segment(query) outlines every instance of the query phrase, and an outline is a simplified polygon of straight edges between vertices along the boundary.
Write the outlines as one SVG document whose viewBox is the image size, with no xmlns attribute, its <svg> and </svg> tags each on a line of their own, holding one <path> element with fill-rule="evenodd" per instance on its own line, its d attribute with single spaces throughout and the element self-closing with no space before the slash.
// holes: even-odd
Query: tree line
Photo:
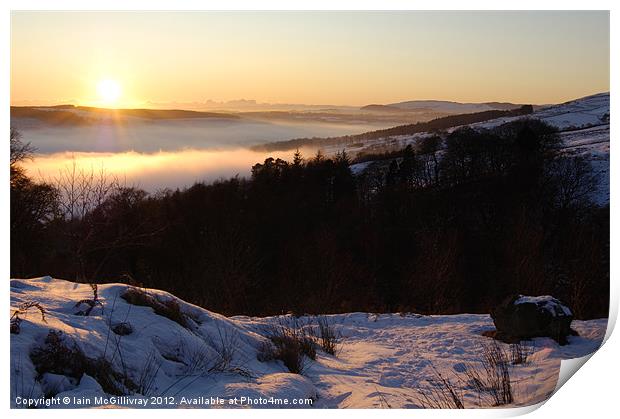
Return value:
<svg viewBox="0 0 620 419">
<path fill-rule="evenodd" d="M 561 153 L 557 132 L 542 121 L 523 119 L 485 130 L 465 128 L 424 138 L 354 176 L 350 158 L 344 150 L 329 158 L 320 152 L 308 158 L 296 152 L 291 161 L 271 158 L 253 166 L 250 178 L 238 177 L 150 194 L 100 174 L 68 168 L 55 185 L 33 182 L 21 169 L 20 162 L 33 151 L 11 131 L 11 276 L 16 277 L 47 275 L 84 282 L 128 282 L 171 292 L 188 301 L 225 314 L 269 315 L 285 312 L 316 313 L 362 311 L 383 312 L 406 311 L 431 314 L 468 312 L 487 313 L 502 298 L 513 292 L 531 295 L 552 294 L 568 303 L 578 318 L 607 317 L 609 292 L 609 208 L 590 204 L 596 178 L 587 160 Z"/>
</svg>

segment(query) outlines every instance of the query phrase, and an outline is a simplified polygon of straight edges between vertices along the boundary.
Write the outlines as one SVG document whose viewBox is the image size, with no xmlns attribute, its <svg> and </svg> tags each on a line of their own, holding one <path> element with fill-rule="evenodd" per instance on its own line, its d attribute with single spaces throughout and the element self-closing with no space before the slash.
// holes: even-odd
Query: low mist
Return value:
<svg viewBox="0 0 620 419">
<path fill-rule="evenodd" d="M 62 171 L 71 170 L 75 166 L 76 170 L 97 175 L 103 170 L 107 175 L 116 177 L 128 186 L 135 186 L 151 192 L 166 188 L 182 188 L 198 181 L 210 182 L 218 179 L 239 176 L 250 176 L 252 164 L 262 162 L 268 157 L 280 158 L 291 161 L 293 156 L 293 151 L 268 153 L 252 151 L 244 148 L 222 150 L 205 150 L 187 149 L 179 151 L 164 151 L 153 153 L 128 152 L 110 153 L 82 152 L 65 152 L 49 154 L 36 154 L 33 160 L 24 163 L 25 168 L 30 176 L 45 181 L 55 183 Z M 312 149 L 300 150 L 305 157 L 310 157 L 317 151 Z"/>
<path fill-rule="evenodd" d="M 137 120 L 122 124 L 102 123 L 87 125 L 54 126 L 29 119 L 15 118 L 12 122 L 12 126 L 20 131 L 25 142 L 29 142 L 36 148 L 38 153 L 45 154 L 70 151 L 75 152 L 125 152 L 132 151 L 149 153 L 161 151 L 176 151 L 188 148 L 195 149 L 214 149 L 247 147 L 258 144 L 295 138 L 333 136 L 360 133 L 386 126 L 384 124 L 355 123 L 355 124 L 306 121 L 264 121 L 248 119 L 215 119 Z"/>
</svg>

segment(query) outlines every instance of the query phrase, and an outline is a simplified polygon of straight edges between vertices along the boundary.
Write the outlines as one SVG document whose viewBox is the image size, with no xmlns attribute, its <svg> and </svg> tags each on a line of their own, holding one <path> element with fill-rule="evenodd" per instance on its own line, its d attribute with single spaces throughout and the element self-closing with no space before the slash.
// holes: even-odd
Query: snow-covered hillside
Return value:
<svg viewBox="0 0 620 419">
<path fill-rule="evenodd" d="M 412 101 L 408 101 L 389 104 L 385 106 L 406 110 L 423 110 L 432 111 L 440 113 L 453 114 L 472 113 L 493 110 L 500 110 L 515 109 L 521 106 L 516 104 L 508 103 L 491 102 L 481 103 L 463 103 L 450 101 L 432 100 L 414 100 Z"/>
<path fill-rule="evenodd" d="M 536 110 L 525 118 L 540 119 L 557 128 L 560 136 L 563 141 L 563 149 L 567 154 L 584 156 L 591 162 L 598 179 L 597 189 L 591 198 L 597 205 L 605 205 L 609 203 L 610 131 L 610 106 L 609 93 L 607 92 L 581 98 L 561 104 L 540 108 Z M 409 144 L 415 145 L 420 139 L 432 135 L 428 133 L 418 133 L 411 135 L 396 136 L 372 140 L 346 148 L 351 154 L 380 152 L 402 148 Z M 474 128 L 492 128 L 523 117 L 506 117 L 469 125 Z M 352 165 L 353 172 L 359 174 L 372 165 L 368 162 Z M 339 151 L 338 147 L 326 150 L 330 152 Z"/>
<path fill-rule="evenodd" d="M 609 203 L 610 191 L 609 187 L 610 171 L 610 106 L 609 93 L 601 93 L 561 104 L 547 107 L 536 111 L 529 117 L 542 120 L 557 128 L 563 143 L 563 150 L 570 155 L 579 155 L 588 159 L 597 175 L 598 181 L 597 189 L 591 199 L 599 205 L 605 205 Z M 488 128 L 496 126 L 517 118 L 501 118 L 489 122 L 472 125 Z"/>
<path fill-rule="evenodd" d="M 138 407 L 208 407 L 244 407 L 413 408 L 429 405 L 423 394 L 432 396 L 437 390 L 439 375 L 452 383 L 466 407 L 487 407 L 493 404 L 467 379 L 469 370 L 482 375 L 484 348 L 496 341 L 481 335 L 494 327 L 489 315 L 422 316 L 408 313 L 392 314 L 353 313 L 323 316 L 253 318 L 241 316 L 228 318 L 184 302 L 163 291 L 138 289 L 124 284 L 99 285 L 95 291 L 90 285 L 43 277 L 11 280 L 11 308 L 21 320 L 12 322 L 11 347 L 11 405 L 22 408 L 24 399 L 38 400 L 36 407 L 96 407 L 100 405 L 80 405 L 86 401 Z M 569 345 L 561 346 L 551 339 L 538 338 L 523 346 L 529 354 L 525 363 L 508 365 L 514 397 L 513 406 L 532 404 L 547 398 L 556 386 L 561 359 L 580 357 L 597 349 L 605 335 L 606 319 L 572 322 L 580 336 L 569 337 Z M 322 321 L 341 338 L 335 356 L 316 348 L 316 360 L 305 358 L 302 374 L 292 374 L 282 361 L 265 356 L 275 330 L 314 330 L 309 336 L 318 336 L 316 327 Z M 501 343 L 499 348 L 509 353 L 511 346 Z M 229 404 L 236 396 L 238 404 Z"/>
<path fill-rule="evenodd" d="M 537 110 L 527 117 L 542 120 L 554 126 L 561 131 L 580 129 L 594 126 L 609 125 L 610 106 L 609 93 L 607 92 L 584 97 L 560 104 L 541 108 Z M 492 121 L 472 125 L 472 126 L 491 127 L 499 125 L 502 123 L 517 119 L 519 117 L 512 117 L 508 118 L 499 118 Z"/>
</svg>

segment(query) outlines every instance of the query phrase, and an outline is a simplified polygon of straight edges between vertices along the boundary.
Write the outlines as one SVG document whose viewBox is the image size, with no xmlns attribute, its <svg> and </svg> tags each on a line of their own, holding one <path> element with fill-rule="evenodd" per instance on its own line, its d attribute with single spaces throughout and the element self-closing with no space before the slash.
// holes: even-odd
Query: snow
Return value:
<svg viewBox="0 0 620 419">
<path fill-rule="evenodd" d="M 600 125 L 609 123 L 610 105 L 609 92 L 584 97 L 564 103 L 541 108 L 526 117 L 528 118 L 539 119 L 548 123 L 554 126 L 561 131 Z M 473 127 L 478 127 L 491 128 L 522 117 L 507 117 L 470 125 Z"/>
<path fill-rule="evenodd" d="M 589 96 L 562 104 L 545 108 L 534 112 L 534 117 L 545 121 L 555 126 L 560 130 L 572 128 L 580 128 L 597 125 L 606 122 L 605 116 L 609 117 L 610 110 L 609 93 L 602 93 L 595 95 Z"/>
<path fill-rule="evenodd" d="M 526 296 L 520 295 L 514 302 L 515 305 L 526 304 L 534 304 L 546 311 L 554 315 L 562 314 L 566 316 L 572 316 L 572 313 L 569 308 L 562 304 L 556 298 L 547 295 L 543 296 Z"/>
<path fill-rule="evenodd" d="M 179 300 L 180 309 L 192 319 L 188 328 L 157 314 L 149 307 L 130 305 L 120 297 L 129 285 L 114 283 L 97 286 L 102 305 L 88 317 L 76 315 L 75 302 L 92 297 L 91 286 L 48 277 L 11 280 L 11 307 L 13 312 L 25 301 L 39 302 L 46 311 L 44 321 L 36 308 L 30 308 L 23 316 L 19 334 L 11 334 L 11 405 L 17 408 L 16 397 L 37 400 L 45 393 L 72 399 L 70 406 L 53 404 L 54 398 L 39 402 L 38 407 L 68 407 L 90 407 L 80 405 L 80 400 L 101 397 L 105 399 L 102 407 L 218 407 L 411 408 L 422 407 L 419 389 L 428 389 L 436 370 L 459 386 L 466 407 L 478 407 L 480 400 L 478 394 L 465 382 L 456 378 L 468 368 L 482 368 L 480 363 L 483 344 L 494 341 L 480 334 L 494 328 L 489 314 L 469 314 L 426 316 L 409 313 L 349 313 L 324 316 L 342 336 L 342 346 L 335 356 L 319 350 L 315 361 L 309 361 L 303 375 L 289 373 L 281 361 L 260 362 L 257 358 L 260 347 L 267 342 L 267 332 L 274 326 L 296 322 L 305 326 L 317 320 L 312 315 L 295 319 L 289 315 L 259 318 L 242 316 L 228 318 Z M 606 329 L 607 319 L 573 321 L 572 326 L 581 336 L 570 336 L 568 345 L 560 346 L 550 338 L 536 338 L 529 343 L 533 347 L 528 364 L 510 366 L 515 398 L 514 406 L 530 405 L 546 399 L 555 390 L 561 360 L 583 356 L 596 350 L 602 342 Z M 105 392 L 95 378 L 84 374 L 79 380 L 47 372 L 39 381 L 29 354 L 33 349 L 41 347 L 50 330 L 60 331 L 90 358 L 105 357 L 117 371 L 123 371 L 135 381 L 146 372 L 152 376 L 152 384 L 146 394 L 131 394 L 115 398 Z M 227 367 L 207 373 L 198 365 L 215 360 L 223 347 L 233 348 Z M 110 332 L 110 324 L 129 322 L 134 332 L 126 336 L 118 336 Z M 167 292 L 148 289 L 148 293 L 162 302 L 175 297 Z M 174 397 L 174 404 L 156 406 L 150 396 Z M 304 405 L 273 405 L 276 400 L 303 401 Z M 159 368 L 146 368 L 150 362 Z M 229 403 L 236 397 L 240 404 Z"/>
<path fill-rule="evenodd" d="M 372 162 L 373 161 L 365 161 L 367 162 L 363 162 L 350 165 L 349 167 L 351 171 L 354 175 L 358 175 L 365 171 Z"/>
<path fill-rule="evenodd" d="M 446 113 L 458 114 L 461 113 L 472 113 L 499 109 L 503 109 L 507 107 L 512 108 L 518 108 L 520 105 L 491 103 L 463 103 L 447 101 L 433 100 L 416 100 L 410 101 L 389 104 L 386 106 L 409 110 L 422 110 Z"/>
</svg>

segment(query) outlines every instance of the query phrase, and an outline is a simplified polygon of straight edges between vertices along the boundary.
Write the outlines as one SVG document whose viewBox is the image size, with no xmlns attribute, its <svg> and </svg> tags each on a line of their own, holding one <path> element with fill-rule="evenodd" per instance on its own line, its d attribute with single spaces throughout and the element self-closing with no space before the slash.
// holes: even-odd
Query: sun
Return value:
<svg viewBox="0 0 620 419">
<path fill-rule="evenodd" d="M 97 84 L 97 92 L 101 101 L 106 104 L 111 105 L 117 103 L 121 95 L 122 91 L 120 84 L 116 81 L 111 79 L 100 80 Z"/>
</svg>

